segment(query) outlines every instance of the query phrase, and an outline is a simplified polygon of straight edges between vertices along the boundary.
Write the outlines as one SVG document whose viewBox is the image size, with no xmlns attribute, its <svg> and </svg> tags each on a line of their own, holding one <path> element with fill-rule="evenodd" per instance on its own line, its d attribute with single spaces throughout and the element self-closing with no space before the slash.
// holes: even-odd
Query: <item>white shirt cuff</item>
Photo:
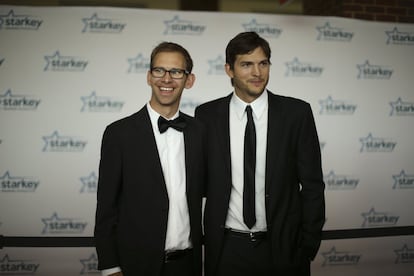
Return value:
<svg viewBox="0 0 414 276">
<path fill-rule="evenodd" d="M 119 272 L 121 272 L 121 268 L 119 267 L 113 267 L 115 268 L 106 269 L 102 270 L 101 273 L 102 276 L 107 276 L 114 273 Z"/>
</svg>

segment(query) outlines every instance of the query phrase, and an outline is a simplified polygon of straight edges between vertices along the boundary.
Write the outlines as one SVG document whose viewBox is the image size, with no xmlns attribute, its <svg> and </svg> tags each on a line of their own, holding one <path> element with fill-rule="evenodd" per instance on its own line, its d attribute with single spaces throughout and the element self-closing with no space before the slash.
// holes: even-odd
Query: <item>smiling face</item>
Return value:
<svg viewBox="0 0 414 276">
<path fill-rule="evenodd" d="M 184 75 L 183 79 L 175 79 L 171 78 L 170 73 L 166 72 L 163 77 L 154 77 L 149 70 L 147 76 L 147 84 L 151 87 L 152 91 L 150 102 L 151 107 L 156 111 L 165 117 L 169 118 L 175 114 L 178 110 L 181 96 L 184 88 L 188 89 L 192 87 L 194 83 L 195 77 L 193 74 Z M 154 58 L 152 68 L 159 67 L 167 70 L 176 69 L 186 69 L 185 57 L 180 52 L 159 52 Z"/>
<path fill-rule="evenodd" d="M 246 54 L 237 55 L 232 69 L 229 63 L 225 65 L 226 72 L 232 80 L 235 92 L 239 98 L 248 103 L 252 102 L 262 94 L 269 80 L 270 65 L 270 61 L 261 47 L 257 47 L 252 51 Z"/>
</svg>

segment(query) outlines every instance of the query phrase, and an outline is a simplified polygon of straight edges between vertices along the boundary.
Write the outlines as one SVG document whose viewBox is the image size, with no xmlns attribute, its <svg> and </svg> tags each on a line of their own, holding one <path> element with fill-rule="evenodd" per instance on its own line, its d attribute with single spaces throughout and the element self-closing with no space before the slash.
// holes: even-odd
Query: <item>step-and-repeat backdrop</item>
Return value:
<svg viewBox="0 0 414 276">
<path fill-rule="evenodd" d="M 196 85 L 183 93 L 181 110 L 192 115 L 195 107 L 205 101 L 226 95 L 233 90 L 224 71 L 224 50 L 229 40 L 239 32 L 256 31 L 268 40 L 272 49 L 271 77 L 268 88 L 276 93 L 300 98 L 309 102 L 313 109 L 321 143 L 326 191 L 327 215 L 325 230 L 404 226 L 414 225 L 414 73 L 414 24 L 379 23 L 331 17 L 290 16 L 242 13 L 193 12 L 95 7 L 44 7 L 0 6 L 0 234 L 5 236 L 56 237 L 87 237 L 93 235 L 100 143 L 105 126 L 111 122 L 135 112 L 149 100 L 150 89 L 145 82 L 152 48 L 162 41 L 173 41 L 181 44 L 189 50 L 195 62 Z M 325 240 L 313 264 L 314 275 L 414 275 L 414 236 L 398 236 L 397 237 Z M 94 248 L 3 248 L 0 252 L 0 274 L 17 275 L 79 275 L 96 273 L 97 258 Z"/>
</svg>

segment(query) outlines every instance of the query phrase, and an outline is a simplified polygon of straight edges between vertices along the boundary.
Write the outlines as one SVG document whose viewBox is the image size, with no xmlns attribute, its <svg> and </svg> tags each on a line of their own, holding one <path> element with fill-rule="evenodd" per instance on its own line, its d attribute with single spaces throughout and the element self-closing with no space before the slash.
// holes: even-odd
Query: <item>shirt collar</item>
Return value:
<svg viewBox="0 0 414 276">
<path fill-rule="evenodd" d="M 237 96 L 235 92 L 233 92 L 233 96 L 232 96 L 230 104 L 231 104 L 239 120 L 243 120 L 242 119 L 245 113 L 245 109 L 247 105 L 251 105 L 253 113 L 256 118 L 260 119 L 266 109 L 266 108 L 268 104 L 268 94 L 266 89 L 259 97 L 252 102 L 251 103 L 247 103 L 242 100 Z"/>
</svg>

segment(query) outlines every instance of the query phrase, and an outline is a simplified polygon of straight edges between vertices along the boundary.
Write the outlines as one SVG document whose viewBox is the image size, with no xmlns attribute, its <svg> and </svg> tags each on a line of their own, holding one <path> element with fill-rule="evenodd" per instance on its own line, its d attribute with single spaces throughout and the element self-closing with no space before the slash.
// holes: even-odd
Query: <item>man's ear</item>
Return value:
<svg viewBox="0 0 414 276">
<path fill-rule="evenodd" d="M 188 74 L 185 84 L 185 88 L 188 89 L 189 89 L 194 85 L 196 77 L 195 76 L 193 73 L 189 73 L 191 74 Z"/>
<path fill-rule="evenodd" d="M 234 73 L 230 66 L 231 65 L 227 63 L 223 66 L 225 66 L 225 71 L 228 76 L 232 79 L 234 77 Z"/>
<path fill-rule="evenodd" d="M 151 81 L 150 83 L 151 79 L 151 72 L 149 71 L 147 71 L 147 84 L 150 85 L 151 85 Z"/>
</svg>

